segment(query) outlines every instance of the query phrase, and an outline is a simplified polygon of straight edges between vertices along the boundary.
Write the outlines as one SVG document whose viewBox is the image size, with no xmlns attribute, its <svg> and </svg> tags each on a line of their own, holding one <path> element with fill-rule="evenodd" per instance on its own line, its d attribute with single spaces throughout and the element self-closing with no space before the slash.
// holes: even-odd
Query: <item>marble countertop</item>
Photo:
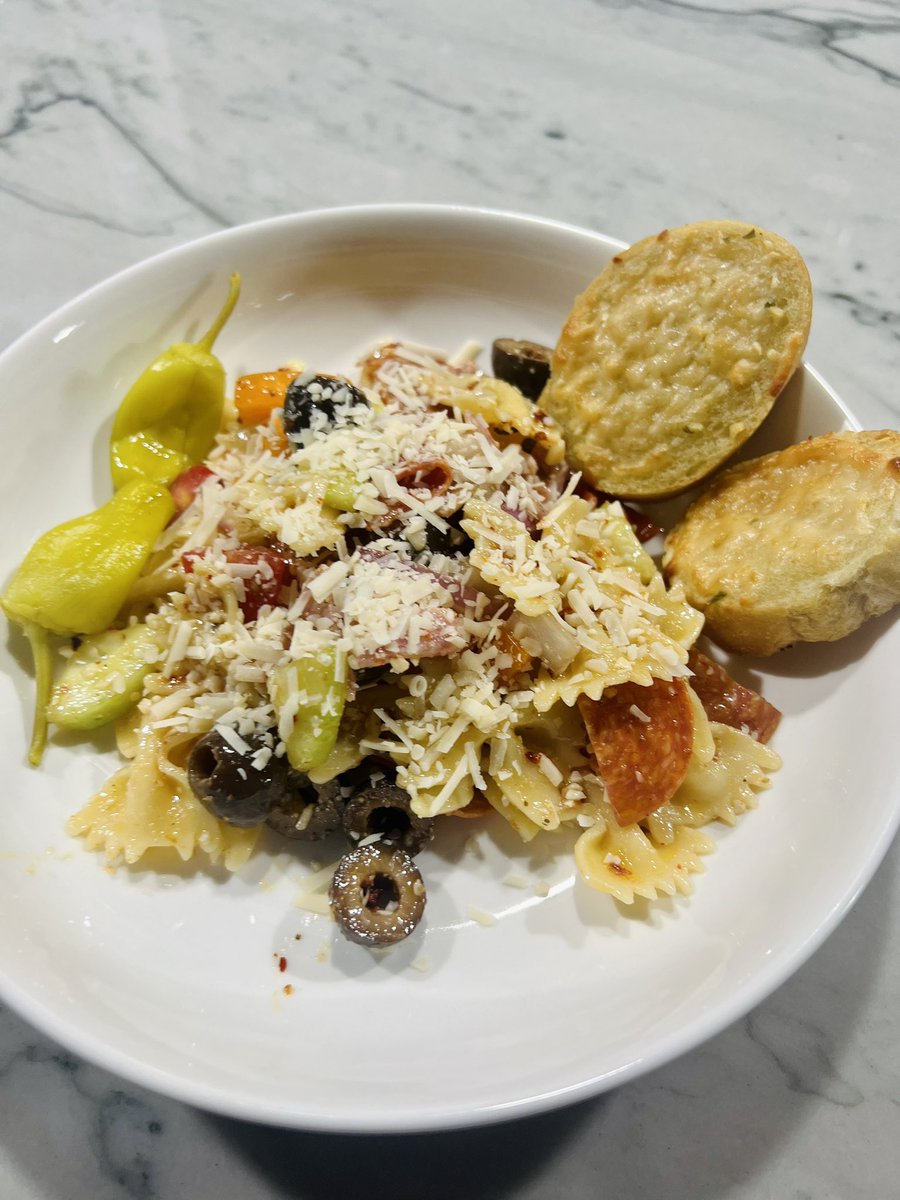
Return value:
<svg viewBox="0 0 900 1200">
<path fill-rule="evenodd" d="M 84 288 L 147 256 L 218 228 L 299 209 L 368 201 L 432 201 L 500 207 L 560 218 L 628 239 L 701 217 L 739 217 L 776 229 L 800 246 L 812 272 L 817 308 L 807 356 L 870 428 L 900 423 L 900 217 L 897 206 L 900 115 L 900 12 L 896 3 L 852 0 L 845 4 L 686 0 L 521 0 L 516 4 L 313 0 L 252 6 L 223 1 L 8 0 L 2 9 L 4 68 L 0 89 L 0 217 L 3 223 L 0 346 Z M 897 1194 L 900 1157 L 900 925 L 894 917 L 900 856 L 896 845 L 854 911 L 801 971 L 750 1015 L 683 1059 L 589 1103 L 501 1127 L 378 1141 L 287 1132 L 210 1116 L 126 1084 L 80 1061 L 0 1007 L 0 1194 L 7 1200 L 155 1200 L 342 1195 L 532 1197 L 628 1196 L 633 1200 L 886 1198 Z"/>
</svg>

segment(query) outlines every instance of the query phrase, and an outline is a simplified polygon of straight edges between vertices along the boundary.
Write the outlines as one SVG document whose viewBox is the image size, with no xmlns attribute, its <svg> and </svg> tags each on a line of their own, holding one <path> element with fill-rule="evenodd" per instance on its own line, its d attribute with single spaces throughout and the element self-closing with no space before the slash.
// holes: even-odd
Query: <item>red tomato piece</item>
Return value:
<svg viewBox="0 0 900 1200">
<path fill-rule="evenodd" d="M 258 569 L 256 574 L 243 579 L 245 594 L 240 606 L 245 621 L 249 622 L 257 619 L 260 609 L 266 605 L 273 606 L 277 604 L 287 571 L 287 564 L 284 557 L 278 551 L 268 547 L 243 546 L 228 552 L 226 556 L 228 561 L 233 564 L 255 565 Z"/>
<path fill-rule="evenodd" d="M 213 477 L 215 473 L 203 464 L 199 464 L 190 468 L 178 476 L 170 485 L 170 491 L 179 512 L 183 512 L 194 502 L 197 492 L 207 480 Z"/>
<path fill-rule="evenodd" d="M 244 596 L 239 605 L 245 622 L 256 620 L 262 607 L 266 605 L 276 606 L 289 569 L 288 559 L 282 551 L 274 547 L 243 545 L 226 551 L 225 556 L 227 563 L 255 566 L 257 570 L 251 575 L 242 577 Z M 185 573 L 192 573 L 197 562 L 207 556 L 204 549 L 186 551 L 180 558 Z"/>
</svg>

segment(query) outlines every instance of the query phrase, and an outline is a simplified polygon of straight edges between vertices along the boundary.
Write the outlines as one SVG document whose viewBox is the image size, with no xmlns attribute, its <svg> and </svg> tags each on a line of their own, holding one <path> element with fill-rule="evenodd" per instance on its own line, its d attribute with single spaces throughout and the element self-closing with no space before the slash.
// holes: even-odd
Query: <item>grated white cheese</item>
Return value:
<svg viewBox="0 0 900 1200">
<path fill-rule="evenodd" d="M 469 906 L 468 911 L 469 918 L 474 922 L 484 927 L 490 927 L 497 924 L 497 919 L 495 915 L 491 913 L 474 906 Z"/>
<path fill-rule="evenodd" d="M 538 765 L 540 771 L 549 781 L 553 786 L 559 786 L 562 782 L 564 777 L 562 772 L 544 752 L 540 757 Z"/>
<path fill-rule="evenodd" d="M 316 602 L 320 603 L 331 596 L 337 586 L 346 579 L 350 572 L 348 563 L 339 559 L 330 565 L 319 575 L 308 582 L 307 587 Z"/>
<path fill-rule="evenodd" d="M 215 730 L 239 755 L 249 758 L 251 755 L 251 745 L 234 730 L 231 726 L 219 723 L 215 726 Z"/>
<path fill-rule="evenodd" d="M 526 889 L 529 885 L 529 879 L 521 874 L 514 872 L 510 872 L 500 881 L 506 886 L 518 889 Z"/>
</svg>

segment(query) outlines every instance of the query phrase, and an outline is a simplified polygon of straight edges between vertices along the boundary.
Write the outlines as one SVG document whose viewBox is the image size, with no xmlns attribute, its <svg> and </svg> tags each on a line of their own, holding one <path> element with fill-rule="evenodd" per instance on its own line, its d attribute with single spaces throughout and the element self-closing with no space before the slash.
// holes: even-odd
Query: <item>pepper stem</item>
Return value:
<svg viewBox="0 0 900 1200">
<path fill-rule="evenodd" d="M 32 738 L 28 756 L 29 762 L 34 766 L 39 766 L 46 745 L 48 726 L 46 711 L 50 698 L 52 687 L 53 667 L 51 646 L 47 631 L 33 622 L 24 622 L 23 628 L 30 644 L 35 666 L 36 691 Z"/>
<path fill-rule="evenodd" d="M 199 349 L 210 352 L 218 335 L 230 316 L 240 295 L 241 281 L 240 275 L 235 272 L 230 276 L 229 293 L 225 303 L 211 327 L 202 339 L 196 344 Z"/>
</svg>

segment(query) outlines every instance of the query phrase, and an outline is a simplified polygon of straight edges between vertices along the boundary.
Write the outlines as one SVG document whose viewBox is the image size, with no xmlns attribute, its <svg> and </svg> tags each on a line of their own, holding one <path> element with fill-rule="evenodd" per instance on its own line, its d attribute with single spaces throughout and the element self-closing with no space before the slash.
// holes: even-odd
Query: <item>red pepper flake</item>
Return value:
<svg viewBox="0 0 900 1200">
<path fill-rule="evenodd" d="M 205 556 L 205 550 L 200 549 L 186 551 L 181 557 L 181 561 L 182 567 L 187 574 L 192 573 L 197 562 L 201 561 Z"/>
<path fill-rule="evenodd" d="M 278 959 L 278 967 L 279 971 L 283 973 L 286 971 L 288 963 L 285 956 L 281 955 Z"/>
<path fill-rule="evenodd" d="M 542 759 L 542 753 L 535 751 L 526 751 L 525 756 L 528 761 L 535 765 L 539 765 Z"/>
</svg>

